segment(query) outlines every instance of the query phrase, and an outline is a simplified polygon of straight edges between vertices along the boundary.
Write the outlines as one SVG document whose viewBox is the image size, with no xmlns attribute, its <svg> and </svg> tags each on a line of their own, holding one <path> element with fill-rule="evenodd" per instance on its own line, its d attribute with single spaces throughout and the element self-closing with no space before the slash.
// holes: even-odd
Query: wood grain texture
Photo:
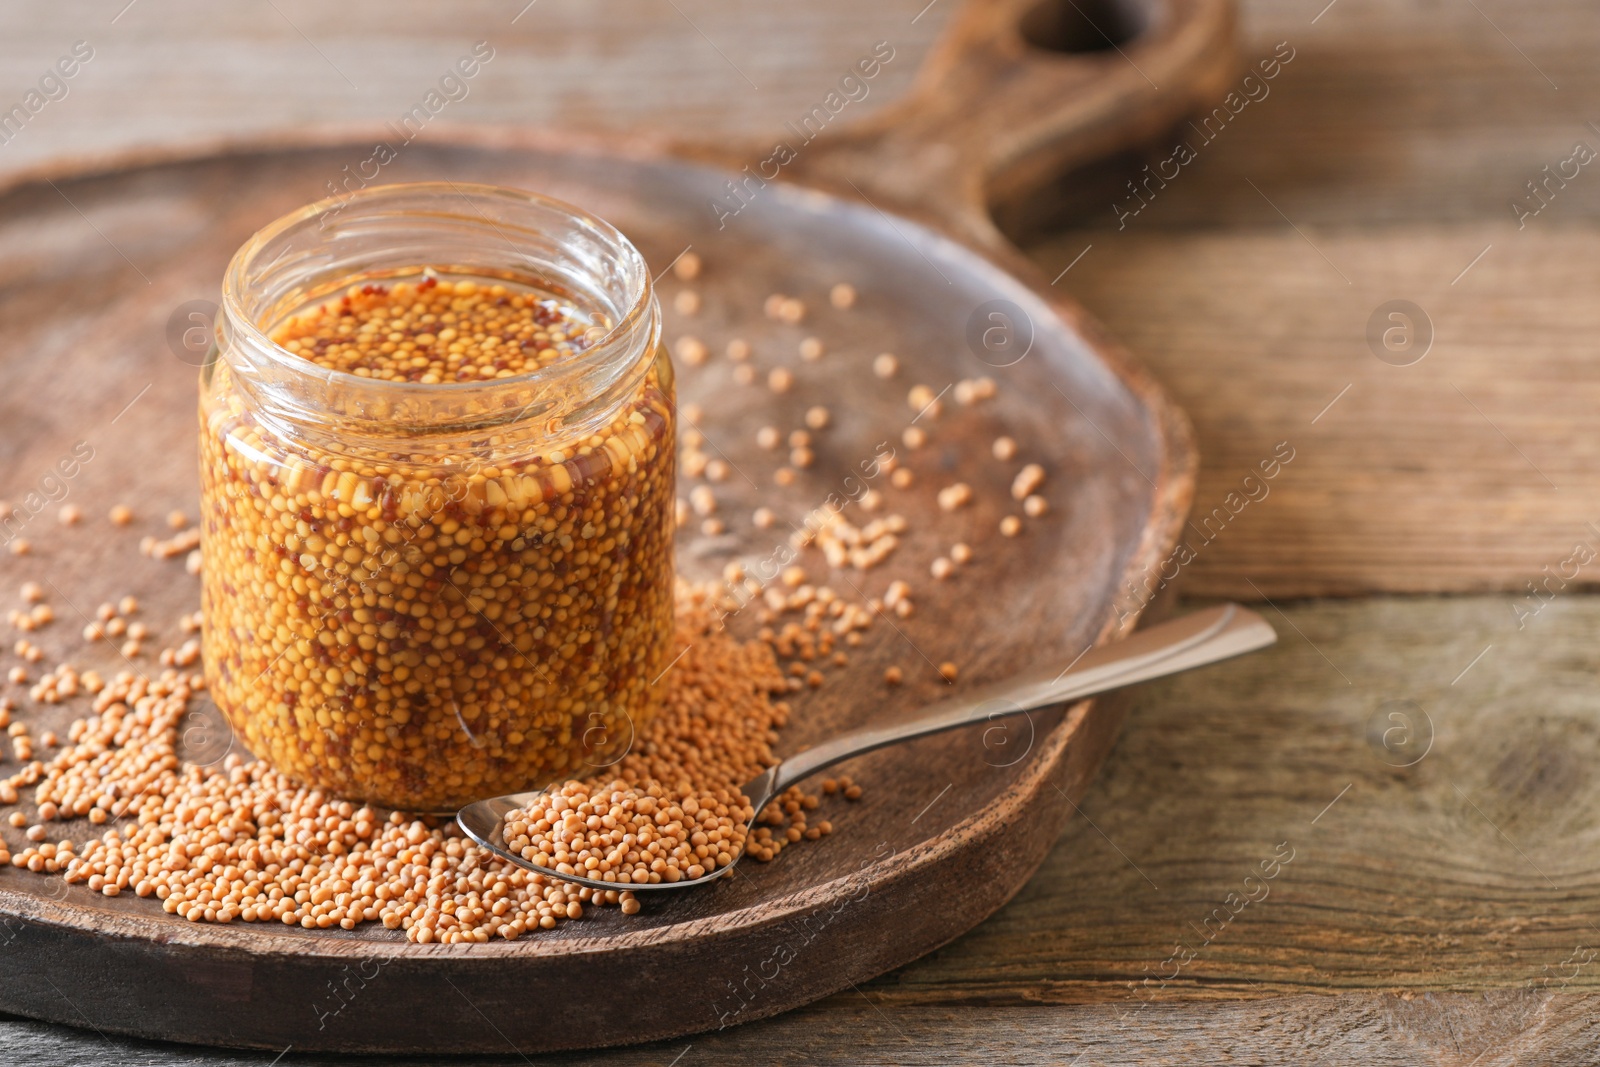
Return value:
<svg viewBox="0 0 1600 1067">
<path fill-rule="evenodd" d="M 97 55 L 73 81 L 68 99 L 49 104 L 16 140 L 0 146 L 0 167 L 11 168 L 65 155 L 108 152 L 148 145 L 240 139 L 303 128 L 307 123 L 377 124 L 399 120 L 477 40 L 490 41 L 496 56 L 471 83 L 468 97 L 445 108 L 437 123 L 585 127 L 620 132 L 640 128 L 706 138 L 772 133 L 808 112 L 877 41 L 890 41 L 897 52 L 858 107 L 868 112 L 903 92 L 956 4 L 943 0 L 919 17 L 925 1 L 904 0 L 868 5 L 829 0 L 803 8 L 706 0 L 620 0 L 599 16 L 586 0 L 471 0 L 443 4 L 412 1 L 352 9 L 303 0 L 221 7 L 198 0 L 139 0 L 133 5 L 67 0 L 30 11 L 14 7 L 0 13 L 0 100 L 19 98 L 76 39 L 91 42 Z"/>
<path fill-rule="evenodd" d="M 1299 456 L 1262 502 L 1253 503 L 1218 535 L 1194 530 L 1195 558 L 1182 577 L 1186 593 L 1241 597 L 1521 589 L 1590 538 L 1598 481 L 1591 413 L 1599 400 L 1593 358 L 1596 215 L 1600 215 L 1600 181 L 1589 167 L 1549 191 L 1549 203 L 1520 228 L 1512 199 L 1538 206 L 1524 184 L 1571 156 L 1576 141 L 1600 150 L 1600 84 L 1579 53 L 1600 39 L 1600 27 L 1578 7 L 1546 6 L 1537 18 L 1506 5 L 1371 4 L 1341 0 L 1312 25 L 1316 11 L 1283 2 L 1245 5 L 1243 56 L 1254 61 L 1287 40 L 1297 56 L 1211 143 L 1186 126 L 1172 136 L 1190 141 L 1199 156 L 1119 228 L 1119 211 L 1140 207 L 1123 184 L 1153 158 L 1127 159 L 1058 188 L 1053 206 L 1074 228 L 1034 247 L 1052 278 L 1090 248 L 1061 281 L 1172 388 L 1197 425 L 1204 460 L 1196 517 L 1214 509 L 1279 441 L 1290 441 Z M 1432 320 L 1433 348 L 1418 365 L 1397 368 L 1378 361 L 1367 343 L 1368 321 L 1381 304 L 1410 299 Z"/>
<path fill-rule="evenodd" d="M 1112 1007 L 1013 1007 L 959 1010 L 875 1004 L 864 989 L 747 1028 L 683 1041 L 658 1043 L 598 1053 L 527 1057 L 513 1051 L 462 1061 L 487 1067 L 596 1067 L 688 1067 L 718 1063 L 894 1065 L 898 1067 L 943 1067 L 979 1062 L 998 1065 L 1129 1064 L 1183 1067 L 1193 1064 L 1310 1064 L 1317 1067 L 1514 1067 L 1520 1064 L 1581 1064 L 1593 1062 L 1600 1049 L 1592 1019 L 1600 998 L 1592 995 L 1509 993 L 1486 997 L 1465 994 L 1297 996 L 1179 1008 L 1155 1007 L 1136 1025 L 1126 1025 Z M 91 1031 L 63 1031 L 32 1022 L 0 1020 L 0 1057 L 28 1067 L 76 1067 L 87 1062 L 156 1063 L 168 1067 L 366 1067 L 373 1058 L 314 1055 L 215 1051 L 144 1042 L 106 1042 Z M 433 1057 L 385 1057 L 385 1067 L 433 1067 L 441 1061 Z"/>
</svg>

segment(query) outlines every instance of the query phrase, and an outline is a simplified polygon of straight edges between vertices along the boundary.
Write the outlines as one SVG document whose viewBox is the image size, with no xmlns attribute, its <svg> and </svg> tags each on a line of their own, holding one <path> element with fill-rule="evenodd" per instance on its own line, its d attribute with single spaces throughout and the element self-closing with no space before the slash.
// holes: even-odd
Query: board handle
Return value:
<svg viewBox="0 0 1600 1067">
<path fill-rule="evenodd" d="M 980 245 L 998 249 L 1006 243 L 991 216 L 991 205 L 1014 202 L 1075 168 L 1151 142 L 1201 107 L 1217 103 L 1239 71 L 1233 0 L 967 0 L 920 70 L 909 95 L 875 115 L 799 147 L 789 177 L 945 228 Z"/>
</svg>

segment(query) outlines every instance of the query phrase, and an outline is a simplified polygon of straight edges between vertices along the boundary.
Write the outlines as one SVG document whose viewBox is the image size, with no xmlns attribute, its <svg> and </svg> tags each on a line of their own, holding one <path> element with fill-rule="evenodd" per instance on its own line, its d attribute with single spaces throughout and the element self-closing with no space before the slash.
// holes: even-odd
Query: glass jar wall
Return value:
<svg viewBox="0 0 1600 1067">
<path fill-rule="evenodd" d="M 674 402 L 671 365 L 660 343 L 660 314 L 643 258 L 615 228 L 566 204 L 511 190 L 446 183 L 382 187 L 305 208 L 267 227 L 237 253 L 225 279 L 218 354 L 201 376 L 201 438 L 204 652 L 210 693 L 247 747 L 297 782 L 350 798 L 411 810 L 450 810 L 472 800 L 595 773 L 620 756 L 655 709 L 655 680 L 669 663 L 673 629 Z"/>
</svg>

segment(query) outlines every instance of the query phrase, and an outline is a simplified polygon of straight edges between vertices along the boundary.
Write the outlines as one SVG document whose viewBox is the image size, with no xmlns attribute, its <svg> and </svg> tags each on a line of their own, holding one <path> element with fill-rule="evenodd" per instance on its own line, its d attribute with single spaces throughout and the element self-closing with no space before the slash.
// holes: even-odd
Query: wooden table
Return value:
<svg viewBox="0 0 1600 1067">
<path fill-rule="evenodd" d="M 552 1063 L 875 1062 L 1478 1064 L 1594 1062 L 1600 1049 L 1591 1015 L 1600 999 L 1600 877 L 1590 849 L 1600 836 L 1592 770 L 1600 761 L 1594 673 L 1600 602 L 1584 591 L 1600 573 L 1600 437 L 1591 432 L 1600 389 L 1593 365 L 1600 175 L 1588 166 L 1535 200 L 1527 188 L 1584 144 L 1600 149 L 1600 22 L 1576 0 L 1529 7 L 1489 0 L 1254 0 L 1242 10 L 1243 55 L 1257 59 L 1287 40 L 1295 55 L 1264 99 L 1250 105 L 1136 216 L 1118 226 L 1119 185 L 1139 168 L 1127 160 L 1062 189 L 1055 227 L 1020 233 L 1040 262 L 1156 370 L 1196 421 L 1205 460 L 1184 595 L 1264 600 L 1284 639 L 1274 651 L 1148 689 L 1074 825 L 1020 897 L 965 938 L 898 972 L 784 1017 L 680 1042 Z M 4 169 L 121 147 L 245 137 L 306 122 L 392 120 L 475 39 L 492 40 L 498 55 L 446 121 L 566 123 L 759 134 L 806 110 L 862 49 L 886 38 L 898 49 L 867 107 L 901 92 L 952 5 L 609 0 L 604 20 L 565 0 L 367 5 L 365 15 L 303 0 L 223 7 L 192 0 L 122 0 L 0 11 L 0 96 L 19 95 L 77 39 L 91 42 L 95 59 L 0 155 Z M 359 1061 L 186 1050 L 5 1018 L 0 1021 L 0 1063 L 328 1064 Z M 1434 340 L 1420 363 L 1376 357 L 1367 330 L 1379 306 L 1403 298 L 1424 309 Z M 1295 455 L 1266 496 L 1233 513 L 1228 494 L 1284 441 Z"/>
</svg>

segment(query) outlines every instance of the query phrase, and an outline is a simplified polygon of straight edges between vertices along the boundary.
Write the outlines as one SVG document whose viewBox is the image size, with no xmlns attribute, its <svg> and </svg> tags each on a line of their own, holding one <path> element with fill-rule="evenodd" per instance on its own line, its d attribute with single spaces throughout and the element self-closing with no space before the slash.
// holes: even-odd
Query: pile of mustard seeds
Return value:
<svg viewBox="0 0 1600 1067">
<path fill-rule="evenodd" d="M 327 368 L 381 380 L 427 384 L 488 380 L 530 373 L 580 353 L 607 332 L 604 325 L 585 322 L 572 307 L 538 294 L 516 291 L 500 284 L 429 276 L 417 283 L 367 284 L 353 287 L 337 299 L 294 317 L 274 332 L 273 340 L 288 350 Z"/>
<path fill-rule="evenodd" d="M 108 681 L 62 664 L 51 672 L 51 702 L 88 692 L 92 714 L 76 721 L 53 755 L 0 782 L 0 802 L 15 804 L 22 788 L 33 787 L 40 820 L 26 829 L 27 845 L 8 857 L 15 866 L 58 875 L 111 897 L 127 892 L 160 900 L 166 911 L 197 922 L 278 922 L 310 929 L 378 922 L 416 942 L 466 943 L 513 937 L 582 916 L 585 906 L 618 904 L 629 915 L 640 908 L 621 877 L 618 890 L 592 891 L 506 863 L 462 837 L 456 826 L 362 806 L 298 787 L 265 764 L 230 754 L 216 766 L 183 765 L 177 752 L 180 726 L 205 687 L 202 676 L 169 668 L 152 677 L 126 670 Z M 731 862 L 754 814 L 737 786 L 776 761 L 771 747 L 790 710 L 769 695 L 784 684 L 768 645 L 739 641 L 719 626 L 705 589 L 679 584 L 677 641 L 684 651 L 665 678 L 666 708 L 605 776 L 561 787 L 552 806 L 560 825 L 543 831 L 554 868 L 566 864 L 598 878 L 629 873 L 635 881 L 672 879 Z M 752 856 L 771 859 L 774 833 L 783 841 L 819 836 L 800 814 L 818 802 L 795 789 L 768 808 Z M 75 842 L 65 823 L 78 818 L 108 830 Z"/>
</svg>

